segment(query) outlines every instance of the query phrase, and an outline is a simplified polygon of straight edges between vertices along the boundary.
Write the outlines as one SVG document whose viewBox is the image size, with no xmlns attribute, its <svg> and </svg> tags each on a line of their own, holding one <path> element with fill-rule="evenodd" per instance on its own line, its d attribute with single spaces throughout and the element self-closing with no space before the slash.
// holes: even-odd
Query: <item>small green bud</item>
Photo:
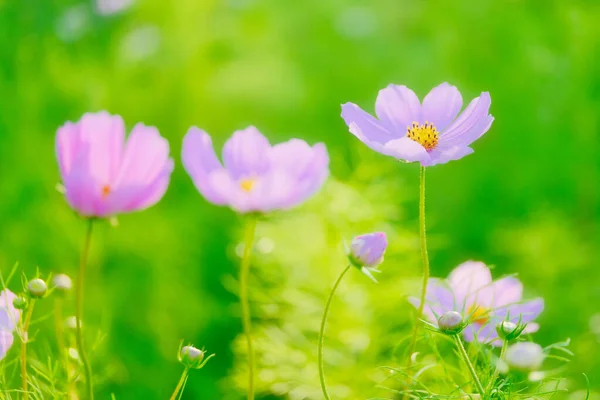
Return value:
<svg viewBox="0 0 600 400">
<path fill-rule="evenodd" d="M 41 298 L 46 294 L 47 290 L 47 285 L 45 281 L 39 278 L 35 278 L 28 282 L 27 289 L 31 296 L 37 298 Z"/>
<path fill-rule="evenodd" d="M 17 296 L 13 301 L 13 305 L 16 309 L 23 310 L 27 307 L 28 301 L 27 303 L 27 298 L 21 296 Z"/>
<path fill-rule="evenodd" d="M 179 362 L 183 364 L 186 368 L 199 369 L 203 368 L 207 361 L 215 355 L 213 354 L 205 358 L 206 352 L 189 345 L 182 347 L 178 356 Z"/>
<path fill-rule="evenodd" d="M 441 332 L 450 335 L 456 335 L 460 333 L 465 327 L 462 315 L 455 311 L 448 311 L 440 316 L 438 320 L 438 327 Z"/>
<path fill-rule="evenodd" d="M 68 275 L 64 274 L 59 274 L 55 275 L 52 281 L 55 289 L 58 291 L 65 293 L 71 290 L 72 288 L 72 281 L 70 277 Z"/>
<path fill-rule="evenodd" d="M 512 322 L 508 321 L 502 321 L 496 325 L 496 330 L 500 338 L 507 341 L 511 341 L 517 339 L 521 334 L 525 328 L 527 324 L 516 324 Z"/>
</svg>

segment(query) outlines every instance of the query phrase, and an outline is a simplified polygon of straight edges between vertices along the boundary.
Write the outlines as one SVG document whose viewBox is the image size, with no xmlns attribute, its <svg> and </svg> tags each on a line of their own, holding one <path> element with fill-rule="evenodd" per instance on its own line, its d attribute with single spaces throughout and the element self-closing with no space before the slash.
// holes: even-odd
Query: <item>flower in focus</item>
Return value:
<svg viewBox="0 0 600 400">
<path fill-rule="evenodd" d="M 126 141 L 124 123 L 121 117 L 111 115 L 106 112 L 87 113 L 76 123 L 68 122 L 58 129 L 56 140 L 56 149 L 60 172 L 66 192 L 66 199 L 70 206 L 84 217 L 107 217 L 122 213 L 131 212 L 145 209 L 157 203 L 162 197 L 167 189 L 174 166 L 173 160 L 169 156 L 169 144 L 159 133 L 155 127 L 149 127 L 140 123 L 136 124 Z"/>
<path fill-rule="evenodd" d="M 433 322 L 441 315 L 448 311 L 457 311 L 468 317 L 469 324 L 462 333 L 467 341 L 477 340 L 481 342 L 499 346 L 503 343 L 499 338 L 496 329 L 496 325 L 504 320 L 517 324 L 528 324 L 522 332 L 527 333 L 534 333 L 540 328 L 537 323 L 532 322 L 543 311 L 544 305 L 543 299 L 537 298 L 530 301 L 523 302 L 523 287 L 520 281 L 514 277 L 506 277 L 492 282 L 491 270 L 482 262 L 467 261 L 453 270 L 447 280 L 430 279 L 427 287 L 426 300 L 424 315 Z M 419 307 L 420 301 L 416 298 L 408 299 L 415 307 Z"/>
<path fill-rule="evenodd" d="M 524 371 L 530 371 L 538 369 L 543 363 L 545 356 L 544 352 L 541 346 L 535 343 L 529 342 L 522 342 L 511 345 L 506 352 L 505 359 L 508 366 L 514 369 Z"/>
<path fill-rule="evenodd" d="M 272 146 L 264 136 L 254 127 L 235 132 L 225 144 L 223 150 L 223 165 L 218 159 L 213 148 L 211 137 L 199 128 L 191 127 L 184 138 L 182 156 L 184 166 L 200 193 L 210 202 L 217 205 L 227 205 L 240 213 L 259 212 L 267 212 L 279 209 L 289 209 L 302 203 L 316 193 L 324 183 L 329 173 L 329 157 L 324 144 L 320 143 L 311 147 L 304 140 L 294 139 Z"/>
<path fill-rule="evenodd" d="M 384 254 L 388 244 L 386 234 L 382 232 L 378 232 L 361 235 L 354 238 L 351 243 L 348 255 L 351 264 L 360 269 L 363 273 L 376 282 L 371 272 L 378 272 L 377 267 L 383 262 Z"/>
<path fill-rule="evenodd" d="M 457 160 L 473 152 L 470 145 L 488 131 L 494 119 L 489 113 L 491 102 L 490 93 L 482 92 L 480 96 L 472 100 L 463 112 L 459 114 L 462 107 L 462 96 L 456 87 L 446 83 L 442 83 L 427 94 L 421 103 L 413 91 L 405 86 L 390 85 L 380 91 L 375 104 L 377 119 L 353 103 L 342 104 L 342 117 L 348 126 L 351 133 L 372 149 L 383 154 L 411 162 L 419 162 L 423 167 L 446 163 L 452 160 Z"/>
<path fill-rule="evenodd" d="M 20 311 L 14 307 L 13 303 L 17 296 L 8 289 L 6 289 L 0 292 L 0 360 L 2 360 L 12 345 L 14 340 L 13 332 L 20 318 Z"/>
</svg>

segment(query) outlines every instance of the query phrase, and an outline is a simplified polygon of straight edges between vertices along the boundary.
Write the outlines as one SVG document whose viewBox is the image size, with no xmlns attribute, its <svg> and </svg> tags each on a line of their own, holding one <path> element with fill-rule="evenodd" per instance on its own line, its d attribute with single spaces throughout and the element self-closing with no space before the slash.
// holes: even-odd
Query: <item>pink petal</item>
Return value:
<svg viewBox="0 0 600 400">
<path fill-rule="evenodd" d="M 414 92 L 405 86 L 401 86 L 390 84 L 389 86 L 381 90 L 376 100 L 376 113 L 379 119 L 394 127 L 399 136 L 405 134 L 409 126 L 414 122 L 423 123 L 424 121 L 420 103 L 418 98 Z"/>
<path fill-rule="evenodd" d="M 458 309 L 464 309 L 473 304 L 477 304 L 477 296 L 479 291 L 487 287 L 492 281 L 491 273 L 488 267 L 482 262 L 468 261 L 461 264 L 452 271 L 448 279 L 449 284 L 455 296 Z"/>
<path fill-rule="evenodd" d="M 430 91 L 424 98 L 422 106 L 423 116 L 424 120 L 431 122 L 434 124 L 438 131 L 442 131 L 456 118 L 462 106 L 462 96 L 456 87 L 444 82 Z"/>
<path fill-rule="evenodd" d="M 268 141 L 255 127 L 251 126 L 243 130 L 236 131 L 232 136 L 225 144 L 223 150 L 223 161 L 226 168 L 234 179 L 261 175 L 269 169 L 268 153 L 270 146 Z"/>
</svg>

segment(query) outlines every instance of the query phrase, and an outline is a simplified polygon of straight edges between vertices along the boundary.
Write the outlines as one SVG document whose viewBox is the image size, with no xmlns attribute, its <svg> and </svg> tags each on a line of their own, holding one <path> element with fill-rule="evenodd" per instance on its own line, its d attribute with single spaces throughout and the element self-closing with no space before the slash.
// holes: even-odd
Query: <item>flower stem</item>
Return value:
<svg viewBox="0 0 600 400">
<path fill-rule="evenodd" d="M 66 378 L 67 386 L 71 385 L 70 384 L 70 379 L 69 362 L 67 354 L 67 348 L 65 340 L 64 329 L 63 299 L 62 297 L 57 297 L 54 302 L 54 313 L 55 331 L 56 339 L 58 350 L 59 355 L 64 365 L 63 366 Z"/>
<path fill-rule="evenodd" d="M 487 396 L 491 395 L 491 392 L 493 388 L 495 382 L 499 375 L 499 366 L 504 360 L 505 354 L 508 346 L 508 342 L 507 340 L 503 340 L 500 356 L 493 374 L 491 379 L 489 382 L 486 392 L 489 395 Z"/>
<path fill-rule="evenodd" d="M 78 349 L 78 353 L 83 365 L 86 380 L 87 396 L 88 400 L 93 400 L 94 398 L 91 367 L 86 355 L 84 348 L 82 330 L 83 304 L 85 277 L 85 271 L 88 259 L 94 220 L 89 218 L 89 220 L 83 248 L 80 261 L 78 277 L 77 276 L 76 299 L 76 340 Z"/>
<path fill-rule="evenodd" d="M 250 312 L 248 290 L 248 282 L 251 254 L 255 235 L 257 220 L 256 216 L 250 216 L 248 219 L 245 232 L 243 256 L 241 261 L 240 278 L 240 298 L 242 310 L 243 324 L 243 328 L 247 343 L 248 359 L 248 389 L 247 400 L 254 400 L 254 380 L 255 360 L 254 347 L 252 337 L 251 317 Z"/>
<path fill-rule="evenodd" d="M 26 400 L 29 398 L 28 388 L 27 373 L 27 344 L 29 340 L 28 337 L 28 331 L 32 316 L 35 303 L 36 299 L 32 299 L 30 303 L 22 326 L 21 339 L 21 373 L 22 383 L 23 399 Z"/>
<path fill-rule="evenodd" d="M 330 400 L 325 381 L 324 365 L 323 356 L 323 349 L 324 335 L 325 327 L 329 311 L 332 300 L 338 287 L 346 273 L 348 272 L 352 265 L 348 265 L 342 272 L 336 280 L 327 300 L 321 322 L 320 330 L 319 334 L 318 353 L 318 358 L 319 372 L 320 382 L 323 393 L 326 400 Z"/>
<path fill-rule="evenodd" d="M 465 348 L 459 335 L 454 335 L 455 341 L 460 354 L 468 369 L 477 388 L 478 393 L 480 394 L 482 399 L 485 398 L 485 391 L 477 375 L 473 365 L 470 360 Z"/>
<path fill-rule="evenodd" d="M 419 213 L 420 239 L 420 246 L 423 269 L 423 278 L 420 299 L 420 304 L 416 315 L 416 319 L 410 344 L 408 356 L 409 358 L 408 365 L 412 365 L 412 354 L 414 353 L 420 327 L 420 320 L 422 316 L 426 298 L 427 288 L 430 272 L 430 268 L 427 248 L 426 231 L 425 204 L 425 167 L 421 166 L 420 169 L 420 190 Z"/>
<path fill-rule="evenodd" d="M 170 400 L 175 400 L 177 399 L 178 395 L 184 388 L 187 377 L 189 372 L 189 368 L 185 367 L 180 379 L 173 393 L 170 398 Z"/>
</svg>

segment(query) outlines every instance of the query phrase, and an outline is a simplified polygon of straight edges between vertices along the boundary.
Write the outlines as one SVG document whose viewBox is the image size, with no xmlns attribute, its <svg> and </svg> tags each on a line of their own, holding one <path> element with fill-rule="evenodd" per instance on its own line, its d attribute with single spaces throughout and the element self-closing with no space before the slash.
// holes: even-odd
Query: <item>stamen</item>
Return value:
<svg viewBox="0 0 600 400">
<path fill-rule="evenodd" d="M 102 198 L 106 198 L 111 192 L 111 187 L 108 185 L 104 185 L 102 188 Z"/>
<path fill-rule="evenodd" d="M 437 146 L 439 138 L 439 134 L 434 124 L 429 122 L 430 121 L 425 121 L 424 125 L 420 125 L 419 123 L 415 122 L 412 123 L 412 127 L 407 127 L 407 137 L 416 142 L 422 145 L 427 151 L 431 151 Z"/>
<path fill-rule="evenodd" d="M 242 190 L 243 190 L 246 192 L 251 192 L 253 189 L 256 182 L 255 179 L 242 179 L 239 183 L 240 186 Z"/>
<path fill-rule="evenodd" d="M 468 310 L 467 315 L 470 315 L 470 318 L 472 322 L 483 325 L 484 324 L 486 324 L 489 320 L 489 310 L 486 309 L 477 305 L 471 305 Z"/>
</svg>

